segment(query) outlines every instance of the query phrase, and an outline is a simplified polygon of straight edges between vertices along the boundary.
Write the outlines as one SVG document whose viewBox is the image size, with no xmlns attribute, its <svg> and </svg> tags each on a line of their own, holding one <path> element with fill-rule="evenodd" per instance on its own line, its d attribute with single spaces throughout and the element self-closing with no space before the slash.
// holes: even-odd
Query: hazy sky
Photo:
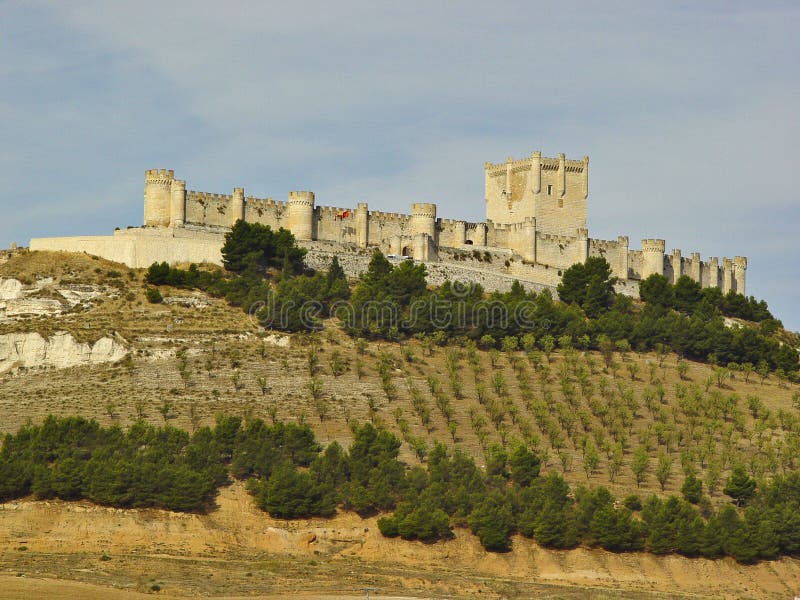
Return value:
<svg viewBox="0 0 800 600">
<path fill-rule="evenodd" d="M 748 256 L 748 293 L 765 299 L 789 328 L 800 329 L 798 145 L 800 138 L 800 6 L 796 2 L 576 3 L 488 2 L 225 2 L 0 2 L 0 248 L 38 236 L 109 233 L 116 226 L 141 225 L 143 174 L 146 168 L 172 168 L 190 189 L 227 193 L 242 185 L 248 194 L 284 199 L 289 190 L 313 189 L 318 203 L 350 207 L 365 200 L 371 208 L 405 212 L 413 201 L 435 201 L 443 218 L 483 219 L 483 163 L 542 150 L 545 155 L 590 156 L 589 228 L 591 236 L 609 239 L 627 233 L 634 249 L 642 237 L 666 238 L 667 247 L 709 256 Z"/>
</svg>

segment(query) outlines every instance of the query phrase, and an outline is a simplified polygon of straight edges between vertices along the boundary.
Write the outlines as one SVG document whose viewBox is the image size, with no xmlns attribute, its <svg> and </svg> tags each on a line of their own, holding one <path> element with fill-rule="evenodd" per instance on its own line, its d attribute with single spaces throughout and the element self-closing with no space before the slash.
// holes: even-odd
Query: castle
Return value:
<svg viewBox="0 0 800 600">
<path fill-rule="evenodd" d="M 603 256 L 611 266 L 620 292 L 637 296 L 639 281 L 657 272 L 673 283 L 686 274 L 703 287 L 719 287 L 724 294 L 730 290 L 745 294 L 746 257 L 701 260 L 697 251 L 686 257 L 676 248 L 666 255 L 664 239 L 642 239 L 640 249 L 630 249 L 626 235 L 613 240 L 590 239 L 586 223 L 586 202 L 588 194 L 588 156 L 578 160 L 545 157 L 535 151 L 526 159 L 484 164 L 486 221 L 480 223 L 438 218 L 435 203 L 412 203 L 410 214 L 370 211 L 366 202 L 352 207 L 316 206 L 313 191 L 292 191 L 285 202 L 245 195 L 244 188 L 234 188 L 229 195 L 186 190 L 186 182 L 175 178 L 172 170 L 147 170 L 144 177 L 144 226 L 114 231 L 114 235 L 31 239 L 30 249 L 85 252 L 141 268 L 162 260 L 170 263 L 207 262 L 221 264 L 221 249 L 224 234 L 238 219 L 290 230 L 302 246 L 308 247 L 311 266 L 321 266 L 332 254 L 338 254 L 353 275 L 363 268 L 368 249 L 379 248 L 387 254 L 408 257 L 428 263 L 431 275 L 476 281 L 491 289 L 507 289 L 514 278 L 534 289 L 556 286 L 564 269 L 591 256 Z M 476 256 L 483 264 L 469 266 Z"/>
</svg>

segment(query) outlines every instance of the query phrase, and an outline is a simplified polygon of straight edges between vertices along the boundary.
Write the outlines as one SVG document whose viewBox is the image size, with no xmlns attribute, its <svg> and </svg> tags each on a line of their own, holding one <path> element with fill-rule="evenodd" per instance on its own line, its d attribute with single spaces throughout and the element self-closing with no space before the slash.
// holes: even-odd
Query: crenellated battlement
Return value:
<svg viewBox="0 0 800 600">
<path fill-rule="evenodd" d="M 532 160 L 539 160 L 542 170 L 558 170 L 563 159 L 565 171 L 573 173 L 583 173 L 588 164 L 588 156 L 584 156 L 581 160 L 566 159 L 562 153 L 557 157 L 543 157 L 540 152 L 533 152 L 531 156 L 520 159 L 515 159 L 510 156 L 504 162 L 498 163 L 484 162 L 484 170 L 491 176 L 495 176 L 504 175 L 509 168 L 513 170 L 524 171 L 532 169 Z"/>
<path fill-rule="evenodd" d="M 537 240 L 543 242 L 547 242 L 558 245 L 567 245 L 577 241 L 577 238 L 573 236 L 567 236 L 547 233 L 537 232 Z"/>
<path fill-rule="evenodd" d="M 146 180 L 150 181 L 155 180 L 170 180 L 174 179 L 174 170 L 162 169 L 150 169 L 145 171 L 145 176 Z"/>
<path fill-rule="evenodd" d="M 233 196 L 229 195 L 214 193 L 196 191 L 192 190 L 187 190 L 187 200 L 203 203 L 224 203 L 232 201 Z"/>
<path fill-rule="evenodd" d="M 429 203 L 413 203 L 411 206 L 411 216 L 418 216 L 430 218 L 435 218 L 437 208 L 435 204 Z"/>
<path fill-rule="evenodd" d="M 386 222 L 390 222 L 405 223 L 409 221 L 411 217 L 407 214 L 399 213 L 392 213 L 380 211 L 370 211 L 370 219 L 373 219 Z"/>
<path fill-rule="evenodd" d="M 615 250 L 621 247 L 623 247 L 627 250 L 628 247 L 627 240 L 623 241 L 617 240 L 600 240 L 602 239 L 589 238 L 590 248 L 604 251 Z"/>
<path fill-rule="evenodd" d="M 353 209 L 349 208 L 326 206 L 317 207 L 318 216 L 322 218 L 328 218 L 349 219 L 354 219 L 355 215 Z"/>
<path fill-rule="evenodd" d="M 285 207 L 286 203 L 282 201 L 277 201 L 271 198 L 267 198 L 263 199 L 250 196 L 246 196 L 246 203 L 248 206 L 257 207 L 264 209 L 280 207 Z"/>
<path fill-rule="evenodd" d="M 661 239 L 643 239 L 641 242 L 641 248 L 642 252 L 651 253 L 659 253 L 663 254 L 665 251 L 665 240 Z"/>
<path fill-rule="evenodd" d="M 460 248 L 466 244 L 523 258 L 525 265 L 543 268 L 551 279 L 570 266 L 592 256 L 605 258 L 623 287 L 635 294 L 635 283 L 653 274 L 664 275 L 672 284 L 685 275 L 705 287 L 712 286 L 744 293 L 747 258 L 742 256 L 702 259 L 699 253 L 693 251 L 688 258 L 677 248 L 665 254 L 665 240 L 656 238 L 641 239 L 641 249 L 631 249 L 629 236 L 618 236 L 616 240 L 592 239 L 586 224 L 586 200 L 588 192 L 588 156 L 570 160 L 562 153 L 547 158 L 538 150 L 519 160 L 510 156 L 502 163 L 485 162 L 485 222 L 469 222 L 455 218 L 437 218 L 437 205 L 432 202 L 411 202 L 409 213 L 370 211 L 366 202 L 357 202 L 356 207 L 316 206 L 313 191 L 289 191 L 285 201 L 245 195 L 244 187 L 235 187 L 230 195 L 186 189 L 186 182 L 175 178 L 173 169 L 149 169 L 145 171 L 144 199 L 144 225 L 148 228 L 170 228 L 162 232 L 147 230 L 142 235 L 160 235 L 166 240 L 210 234 L 219 236 L 240 220 L 290 230 L 299 242 L 320 241 L 340 246 L 343 251 L 373 247 L 427 261 L 439 261 L 439 248 Z"/>
<path fill-rule="evenodd" d="M 484 164 L 486 180 L 486 222 L 470 222 L 449 218 L 437 218 L 437 204 L 430 202 L 411 203 L 409 213 L 370 211 L 366 202 L 357 203 L 356 208 L 315 205 L 315 194 L 310 191 L 289 191 L 286 201 L 244 195 L 244 188 L 234 188 L 232 195 L 186 190 L 185 181 L 175 179 L 172 169 L 150 169 L 145 172 L 145 224 L 150 226 L 231 227 L 239 217 L 274 227 L 286 227 L 300 240 L 324 240 L 365 248 L 372 245 L 411 252 L 411 238 L 425 237 L 432 245 L 424 256 L 435 257 L 437 247 L 459 247 L 466 243 L 509 250 L 533 263 L 563 269 L 590 256 L 602 256 L 611 264 L 614 275 L 623 280 L 640 280 L 654 273 L 666 276 L 672 283 L 685 274 L 705 287 L 718 286 L 723 290 L 744 291 L 747 258 L 741 257 L 702 260 L 696 251 L 686 258 L 680 249 L 672 249 L 667 255 L 665 239 L 649 238 L 641 240 L 641 249 L 630 249 L 628 236 L 618 236 L 616 240 L 592 239 L 585 223 L 585 199 L 588 193 L 588 157 L 569 159 L 562 153 L 548 158 L 535 150 L 528 157 Z"/>
<path fill-rule="evenodd" d="M 315 197 L 313 192 L 307 191 L 291 191 L 288 195 L 288 204 L 294 204 L 312 206 L 314 205 Z"/>
</svg>

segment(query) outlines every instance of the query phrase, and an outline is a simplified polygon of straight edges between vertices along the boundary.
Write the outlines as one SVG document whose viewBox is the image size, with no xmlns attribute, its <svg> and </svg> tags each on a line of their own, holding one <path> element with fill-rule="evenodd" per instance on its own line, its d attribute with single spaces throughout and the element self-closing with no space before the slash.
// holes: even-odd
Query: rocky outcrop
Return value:
<svg viewBox="0 0 800 600">
<path fill-rule="evenodd" d="M 191 308 L 200 309 L 207 308 L 210 303 L 207 297 L 201 294 L 196 294 L 189 296 L 168 296 L 163 299 L 163 304 L 168 305 L 176 305 Z"/>
<path fill-rule="evenodd" d="M 124 340 L 102 337 L 92 344 L 78 342 L 68 333 L 60 332 L 47 339 L 36 333 L 16 333 L 0 335 L 0 373 L 26 368 L 66 368 L 75 366 L 119 361 L 128 353 Z"/>
<path fill-rule="evenodd" d="M 19 298 L 22 296 L 23 288 L 23 284 L 19 281 L 15 279 L 6 279 L 0 278 L 0 300 L 14 300 Z"/>
<path fill-rule="evenodd" d="M 26 285 L 18 280 L 0 278 L 0 322 L 17 320 L 22 318 L 59 315 L 74 308 L 82 303 L 89 302 L 108 292 L 100 286 L 71 284 L 55 285 L 52 278 L 41 279 L 30 285 Z"/>
</svg>

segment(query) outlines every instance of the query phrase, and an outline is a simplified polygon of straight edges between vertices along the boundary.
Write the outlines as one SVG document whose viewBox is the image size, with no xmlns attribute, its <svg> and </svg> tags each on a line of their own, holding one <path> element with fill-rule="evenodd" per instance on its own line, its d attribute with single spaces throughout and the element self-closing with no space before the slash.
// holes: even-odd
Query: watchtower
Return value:
<svg viewBox="0 0 800 600">
<path fill-rule="evenodd" d="M 171 205 L 172 201 L 171 192 L 174 179 L 174 170 L 150 169 L 145 172 L 144 201 L 144 226 L 168 227 L 171 223 Z"/>
<path fill-rule="evenodd" d="M 661 239 L 644 239 L 641 241 L 642 261 L 642 271 L 641 276 L 642 280 L 653 274 L 664 275 L 665 240 Z"/>
<path fill-rule="evenodd" d="M 367 247 L 369 239 L 369 212 L 367 203 L 358 203 L 355 214 L 356 243 L 358 247 L 364 248 Z"/>
<path fill-rule="evenodd" d="M 745 280 L 747 265 L 747 258 L 742 256 L 735 256 L 733 260 L 733 274 L 735 289 L 736 292 L 743 295 L 745 294 Z"/>
<path fill-rule="evenodd" d="M 315 197 L 313 192 L 307 191 L 294 191 L 288 193 L 287 210 L 287 227 L 298 240 L 309 240 L 313 239 L 313 221 Z"/>
<path fill-rule="evenodd" d="M 432 240 L 436 241 L 436 229 L 435 225 L 436 217 L 436 205 L 429 203 L 414 203 L 411 207 L 411 235 L 422 233 L 428 234 Z"/>
</svg>

